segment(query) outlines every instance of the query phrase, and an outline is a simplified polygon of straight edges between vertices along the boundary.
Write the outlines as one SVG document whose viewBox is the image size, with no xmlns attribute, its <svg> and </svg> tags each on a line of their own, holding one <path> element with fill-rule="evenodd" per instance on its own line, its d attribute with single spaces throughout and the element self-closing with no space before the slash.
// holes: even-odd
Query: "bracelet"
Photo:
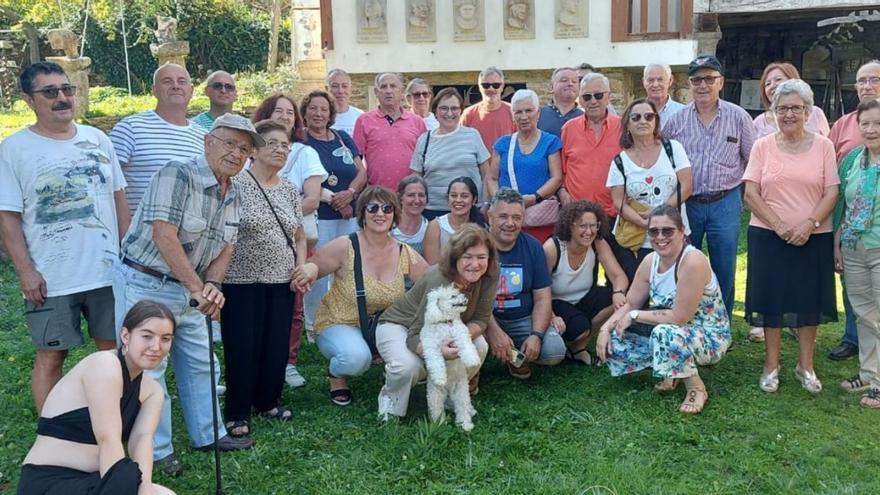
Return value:
<svg viewBox="0 0 880 495">
<path fill-rule="evenodd" d="M 623 290 L 615 290 L 614 289 L 613 294 L 618 294 L 625 295 L 625 291 Z"/>
<path fill-rule="evenodd" d="M 533 331 L 535 330 L 531 331 L 530 336 L 537 336 L 542 343 L 543 341 L 545 336 L 545 332 L 543 332 Z"/>
</svg>

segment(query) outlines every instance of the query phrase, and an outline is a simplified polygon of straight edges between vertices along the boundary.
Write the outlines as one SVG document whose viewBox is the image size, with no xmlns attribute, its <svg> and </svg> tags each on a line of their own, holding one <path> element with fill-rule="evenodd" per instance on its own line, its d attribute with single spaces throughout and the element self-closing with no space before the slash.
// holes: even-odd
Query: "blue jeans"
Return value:
<svg viewBox="0 0 880 495">
<path fill-rule="evenodd" d="M 561 335 L 551 325 L 546 332 L 541 347 L 540 355 L 534 363 L 542 365 L 556 365 L 564 359 L 566 351 L 566 345 Z M 501 329 L 513 340 L 513 344 L 516 348 L 521 350 L 525 341 L 529 336 L 533 329 L 531 315 L 520 319 L 504 320 L 496 317 L 495 320 Z"/>
<path fill-rule="evenodd" d="M 842 290 L 844 306 L 845 314 L 845 323 L 844 332 L 841 343 L 846 343 L 858 347 L 859 345 L 856 317 L 845 288 L 845 285 Z M 841 282 L 843 285 L 843 277 L 841 277 Z"/>
<path fill-rule="evenodd" d="M 329 361 L 329 368 L 330 374 L 336 377 L 349 377 L 362 375 L 368 370 L 372 362 L 372 353 L 363 337 L 360 329 L 352 326 L 337 324 L 324 329 L 316 336 L 316 343 L 320 351 Z"/>
<path fill-rule="evenodd" d="M 732 316 L 734 297 L 736 262 L 740 229 L 740 223 L 742 208 L 742 197 L 739 188 L 718 201 L 711 203 L 703 203 L 692 200 L 687 201 L 687 214 L 691 231 L 690 237 L 691 243 L 698 249 L 702 250 L 704 236 L 708 245 L 709 258 L 711 267 L 717 278 L 728 315 Z"/>
<path fill-rule="evenodd" d="M 169 281 L 164 282 L 157 278 L 137 271 L 118 261 L 114 263 L 113 289 L 115 301 L 116 328 L 121 329 L 123 319 L 127 311 L 138 301 L 148 299 L 168 305 L 176 320 L 176 329 L 173 344 L 169 355 L 174 365 L 177 388 L 186 426 L 193 446 L 200 447 L 212 444 L 213 438 L 211 388 L 215 384 L 210 372 L 210 360 L 208 342 L 211 334 L 205 323 L 205 316 L 190 306 L 186 289 L 178 283 Z M 144 371 L 159 383 L 166 395 L 158 427 L 154 437 L 154 459 L 161 459 L 173 453 L 172 437 L 171 400 L 167 390 L 165 375 L 168 357 L 156 369 Z M 218 439 L 227 434 L 220 415 L 219 404 L 215 402 L 212 407 L 217 407 L 219 424 Z"/>
<path fill-rule="evenodd" d="M 345 236 L 358 230 L 357 221 L 354 217 L 350 219 L 318 220 L 318 241 L 316 245 L 316 249 L 320 248 L 338 237 Z M 311 289 L 304 297 L 303 309 L 306 328 L 312 329 L 316 313 L 321 300 L 328 291 L 333 279 L 332 274 L 323 278 L 316 280 Z"/>
</svg>

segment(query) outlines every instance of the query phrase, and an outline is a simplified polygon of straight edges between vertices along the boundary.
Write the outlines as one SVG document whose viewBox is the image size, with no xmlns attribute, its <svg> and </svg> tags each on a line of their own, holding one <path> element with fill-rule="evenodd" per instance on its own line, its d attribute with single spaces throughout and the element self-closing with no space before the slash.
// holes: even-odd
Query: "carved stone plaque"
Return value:
<svg viewBox="0 0 880 495">
<path fill-rule="evenodd" d="M 504 0 L 504 10 L 502 15 L 504 24 L 504 38 L 509 40 L 528 39 L 535 39 L 535 33 L 534 0 Z"/>
<path fill-rule="evenodd" d="M 357 0 L 357 41 L 360 43 L 385 43 L 388 41 L 387 34 L 387 7 L 386 0 Z"/>
<path fill-rule="evenodd" d="M 587 37 L 589 21 L 588 12 L 588 2 L 585 0 L 555 0 L 555 38 L 574 38 Z"/>
<path fill-rule="evenodd" d="M 483 0 L 455 0 L 453 6 L 453 14 L 454 36 L 454 41 L 481 41 L 485 40 L 484 6 Z"/>
<path fill-rule="evenodd" d="M 406 0 L 406 36 L 407 42 L 432 42 L 436 41 L 436 0 Z"/>
</svg>

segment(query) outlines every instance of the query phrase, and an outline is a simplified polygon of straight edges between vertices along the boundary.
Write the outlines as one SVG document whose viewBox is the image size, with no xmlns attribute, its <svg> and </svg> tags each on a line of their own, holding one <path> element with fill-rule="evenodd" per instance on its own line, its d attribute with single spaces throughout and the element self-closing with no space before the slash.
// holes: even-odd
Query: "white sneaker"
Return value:
<svg viewBox="0 0 880 495">
<path fill-rule="evenodd" d="M 292 388 L 298 388 L 303 386 L 306 384 L 306 380 L 304 378 L 299 372 L 296 366 L 288 363 L 286 366 L 285 377 L 285 382 Z"/>
</svg>

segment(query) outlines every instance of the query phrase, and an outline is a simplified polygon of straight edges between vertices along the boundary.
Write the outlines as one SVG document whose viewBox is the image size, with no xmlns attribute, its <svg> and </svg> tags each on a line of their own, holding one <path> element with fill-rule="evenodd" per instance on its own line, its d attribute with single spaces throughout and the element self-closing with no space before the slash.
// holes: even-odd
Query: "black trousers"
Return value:
<svg viewBox="0 0 880 495">
<path fill-rule="evenodd" d="M 224 416 L 226 421 L 249 420 L 252 408 L 262 413 L 277 407 L 281 395 L 288 352 L 294 295 L 287 284 L 224 284 L 225 305 L 222 310 L 221 328 L 225 361 L 226 390 Z"/>
</svg>

